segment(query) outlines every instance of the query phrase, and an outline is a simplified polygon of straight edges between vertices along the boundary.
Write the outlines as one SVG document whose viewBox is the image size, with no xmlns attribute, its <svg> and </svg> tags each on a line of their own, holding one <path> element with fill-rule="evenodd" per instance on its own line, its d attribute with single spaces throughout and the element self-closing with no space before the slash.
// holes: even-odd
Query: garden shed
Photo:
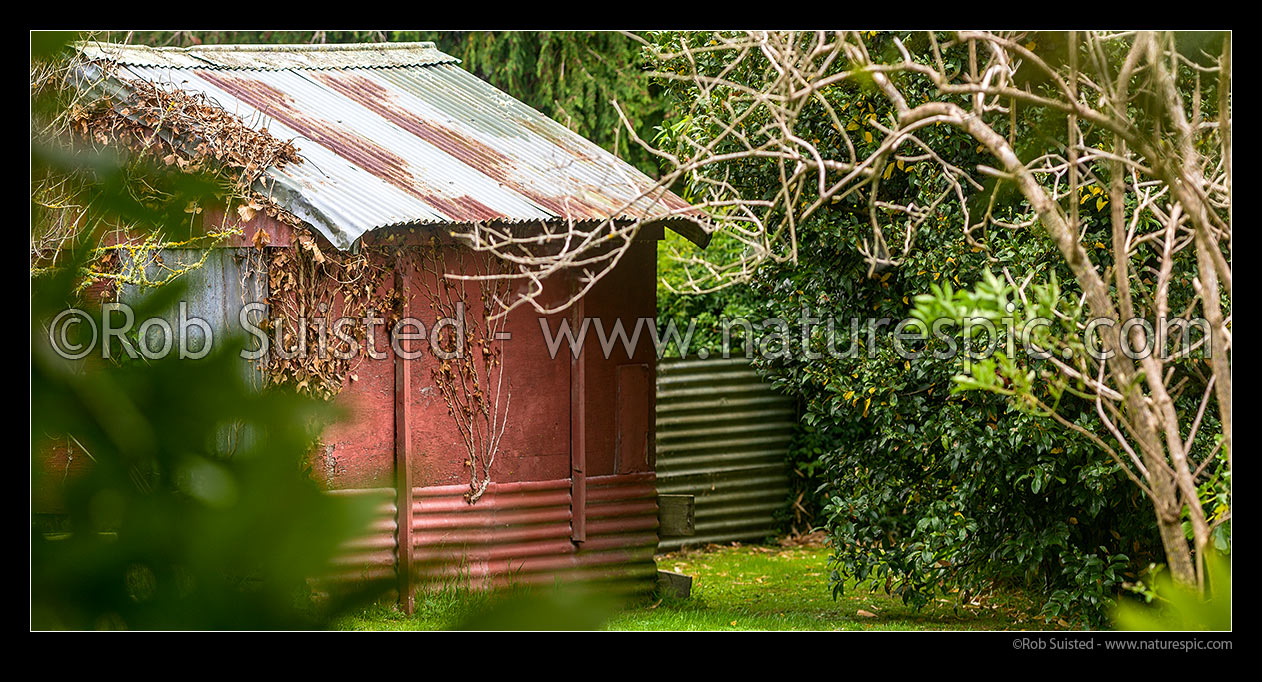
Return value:
<svg viewBox="0 0 1262 682">
<path fill-rule="evenodd" d="M 349 548 L 341 566 L 347 575 L 400 576 L 398 565 L 437 566 L 480 580 L 511 579 L 515 584 L 586 578 L 651 585 L 658 528 L 654 467 L 654 347 L 643 338 L 632 353 L 619 345 L 606 357 L 593 342 L 576 358 L 566 348 L 552 354 L 542 331 L 587 317 L 631 330 L 640 318 L 655 318 L 656 239 L 668 228 L 703 246 L 707 238 L 700 213 L 628 164 L 466 71 L 431 43 L 279 46 L 217 45 L 178 49 L 91 43 L 79 46 L 85 83 L 113 90 L 117 115 L 135 117 L 127 98 L 146 88 L 183 93 L 228 112 L 251 128 L 296 146 L 296 158 L 262 169 L 253 187 L 267 204 L 211 207 L 196 216 L 207 229 L 222 224 L 231 232 L 214 250 L 199 271 L 186 275 L 231 325 L 240 300 L 267 300 L 273 314 L 288 300 L 313 296 L 300 268 L 337 268 L 338 277 L 357 283 L 311 303 L 352 313 L 430 319 L 460 303 L 471 320 L 470 361 L 445 361 L 429 350 L 412 360 L 391 352 L 308 366 L 269 358 L 260 372 L 288 372 L 301 389 L 324 393 L 350 416 L 327 427 L 311 459 L 313 474 L 334 494 L 380 498 L 374 531 Z M 494 226 L 514 236 L 558 232 L 611 220 L 644 225 L 616 268 L 573 306 L 548 316 L 522 306 L 498 321 L 489 319 L 490 299 L 522 284 L 499 280 L 445 284 L 444 274 L 483 274 L 500 265 L 451 238 L 475 226 Z M 568 301 L 578 286 L 575 274 L 563 272 L 543 282 L 542 303 Z M 366 333 L 377 349 L 390 348 L 385 323 Z M 173 149 L 195 149 L 206 141 L 175 136 L 165 140 Z M 471 380 L 486 390 L 461 393 L 461 379 Z"/>
</svg>

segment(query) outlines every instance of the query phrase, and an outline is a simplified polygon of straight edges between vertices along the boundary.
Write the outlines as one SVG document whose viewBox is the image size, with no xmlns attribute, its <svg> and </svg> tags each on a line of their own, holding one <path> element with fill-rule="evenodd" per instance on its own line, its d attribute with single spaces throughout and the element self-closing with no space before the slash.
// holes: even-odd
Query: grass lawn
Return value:
<svg viewBox="0 0 1262 682">
<path fill-rule="evenodd" d="M 585 624 L 610 630 L 963 630 L 1048 629 L 1042 619 L 1029 616 L 1032 604 L 1018 593 L 996 595 L 959 608 L 949 600 L 940 600 L 918 611 L 881 591 L 873 592 L 864 587 L 851 586 L 839 600 L 833 601 L 828 588 L 827 548 L 817 545 L 790 547 L 749 545 L 716 547 L 658 557 L 658 567 L 694 576 L 691 598 L 684 600 L 667 598 L 642 601 L 586 620 L 562 620 L 561 629 L 577 628 Z M 464 590 L 444 590 L 418 599 L 416 613 L 407 617 L 389 605 L 377 605 L 337 621 L 336 628 L 356 630 L 425 630 L 450 628 L 495 602 L 496 596 Z"/>
</svg>

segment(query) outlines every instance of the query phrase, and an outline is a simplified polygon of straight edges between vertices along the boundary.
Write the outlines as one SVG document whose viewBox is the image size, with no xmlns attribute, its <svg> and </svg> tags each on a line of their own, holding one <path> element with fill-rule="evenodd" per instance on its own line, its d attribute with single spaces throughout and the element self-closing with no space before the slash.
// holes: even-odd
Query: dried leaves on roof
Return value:
<svg viewBox="0 0 1262 682">
<path fill-rule="evenodd" d="M 127 261 L 137 268 L 136 273 L 119 272 L 117 267 L 105 267 L 106 258 L 90 258 L 82 269 L 82 287 L 103 281 L 154 287 L 142 273 L 149 256 L 166 246 L 165 228 L 176 227 L 181 208 L 163 209 L 176 198 L 165 180 L 152 172 L 151 165 L 170 168 L 175 174 L 199 174 L 216 187 L 181 210 L 195 216 L 207 201 L 219 201 L 244 221 L 261 211 L 294 227 L 301 222 L 263 193 L 257 181 L 270 169 L 303 162 L 297 147 L 229 112 L 203 93 L 189 92 L 168 83 L 129 81 L 122 88 L 111 64 L 99 62 L 86 71 L 82 58 L 75 57 L 31 66 L 32 100 L 38 97 L 42 107 L 32 122 L 32 143 L 43 149 L 63 149 L 73 154 L 108 147 L 129 152 L 116 166 L 125 173 L 125 192 L 154 216 L 149 225 L 133 225 L 136 215 L 124 216 L 103 208 L 117 201 L 101 201 L 101 182 L 89 153 L 79 167 L 44 166 L 32 182 L 32 200 L 37 208 L 31 228 L 31 273 L 37 275 L 60 268 L 62 251 L 75 244 L 98 250 L 118 247 L 105 244 L 106 235 L 150 234 Z M 181 246 L 211 247 L 219 243 L 235 228 L 225 225 L 207 227 L 204 237 L 181 241 Z"/>
<path fill-rule="evenodd" d="M 290 141 L 280 140 L 265 130 L 255 130 L 240 118 L 208 99 L 204 93 L 186 92 L 172 85 L 135 80 L 128 82 L 129 93 L 119 102 L 108 96 L 72 113 L 71 124 L 75 131 L 101 144 L 119 143 L 139 153 L 157 155 L 166 165 L 177 165 L 183 170 L 196 170 L 212 160 L 220 168 L 237 170 L 236 186 L 242 190 L 248 188 L 270 167 L 283 168 L 286 164 L 301 162 L 297 147 Z"/>
</svg>

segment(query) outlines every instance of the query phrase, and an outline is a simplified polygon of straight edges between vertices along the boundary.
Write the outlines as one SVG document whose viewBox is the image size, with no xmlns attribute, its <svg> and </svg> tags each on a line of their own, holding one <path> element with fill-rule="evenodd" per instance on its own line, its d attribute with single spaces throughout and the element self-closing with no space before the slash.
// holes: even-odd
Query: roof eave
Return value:
<svg viewBox="0 0 1262 682">
<path fill-rule="evenodd" d="M 669 218 L 659 220 L 647 223 L 652 226 L 660 225 L 673 231 L 698 247 L 703 249 L 707 247 L 711 240 L 711 232 L 707 228 L 709 224 L 699 219 L 683 216 L 674 216 Z"/>
</svg>

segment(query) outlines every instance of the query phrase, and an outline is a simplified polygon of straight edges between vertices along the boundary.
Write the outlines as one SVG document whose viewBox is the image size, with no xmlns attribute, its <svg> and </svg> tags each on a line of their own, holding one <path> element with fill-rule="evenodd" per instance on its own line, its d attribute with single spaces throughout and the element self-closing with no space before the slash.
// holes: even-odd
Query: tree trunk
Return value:
<svg viewBox="0 0 1262 682">
<path fill-rule="evenodd" d="M 1197 578 L 1189 544 L 1184 533 L 1181 521 L 1177 514 L 1170 514 L 1168 510 L 1163 510 L 1161 504 L 1154 499 L 1153 503 L 1159 530 L 1167 563 L 1172 576 L 1177 583 L 1192 588 L 1197 587 Z M 1172 484 L 1168 484 L 1171 494 L 1175 494 Z"/>
</svg>

